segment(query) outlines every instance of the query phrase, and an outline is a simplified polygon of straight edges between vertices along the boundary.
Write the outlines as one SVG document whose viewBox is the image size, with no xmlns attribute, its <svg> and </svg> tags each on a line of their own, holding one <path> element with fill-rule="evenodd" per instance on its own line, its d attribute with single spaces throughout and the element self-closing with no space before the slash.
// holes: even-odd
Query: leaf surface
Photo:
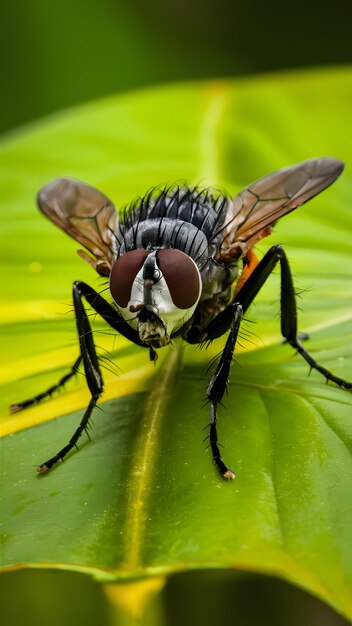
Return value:
<svg viewBox="0 0 352 626">
<path fill-rule="evenodd" d="M 219 413 L 219 434 L 226 462 L 237 472 L 236 482 L 228 483 L 219 478 L 202 443 L 209 407 L 202 407 L 209 375 L 204 370 L 225 342 L 218 339 L 207 352 L 179 345 L 162 350 L 156 367 L 148 362 L 147 354 L 112 333 L 97 319 L 94 324 L 100 355 L 107 355 L 104 400 L 95 412 L 91 443 L 82 437 L 80 450 L 45 476 L 37 476 L 34 468 L 69 441 L 88 399 L 83 375 L 69 383 L 65 392 L 25 412 L 9 417 L 7 405 L 43 391 L 65 373 L 78 355 L 69 286 L 78 278 L 98 289 L 101 282 L 74 253 L 76 245 L 41 217 L 34 207 L 35 192 L 51 178 L 67 174 L 99 187 L 120 207 L 155 184 L 182 180 L 225 186 L 233 195 L 253 180 L 276 169 L 313 156 L 332 155 L 347 162 L 345 173 L 330 189 L 280 222 L 273 235 L 258 246 L 260 256 L 275 242 L 285 244 L 300 293 L 300 329 L 310 333 L 309 349 L 317 360 L 343 378 L 352 378 L 351 337 L 351 311 L 352 153 L 349 139 L 352 72 L 337 71 L 264 76 L 256 79 L 181 85 L 149 90 L 96 102 L 53 117 L 18 134 L 2 145 L 2 224 L 5 234 L 2 246 L 1 332 L 3 349 L 1 402 L 3 427 L 3 566 L 8 567 L 52 567 L 85 571 L 102 580 L 129 580 L 188 569 L 230 567 L 279 575 L 315 593 L 347 616 L 351 613 L 352 537 L 351 449 L 352 445 L 351 394 L 326 383 L 315 371 L 308 377 L 308 366 L 281 341 L 279 330 L 279 275 L 272 275 L 246 316 L 224 407 Z"/>
</svg>

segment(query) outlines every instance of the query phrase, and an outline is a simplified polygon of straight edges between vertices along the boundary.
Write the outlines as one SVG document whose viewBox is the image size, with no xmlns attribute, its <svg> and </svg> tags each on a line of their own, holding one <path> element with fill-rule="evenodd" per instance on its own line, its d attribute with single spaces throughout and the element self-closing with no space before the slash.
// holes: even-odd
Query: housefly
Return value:
<svg viewBox="0 0 352 626">
<path fill-rule="evenodd" d="M 87 251 L 79 249 L 77 254 L 109 282 L 110 302 L 84 282 L 76 281 L 73 285 L 73 299 L 80 349 L 80 354 L 69 372 L 48 390 L 28 400 L 12 405 L 11 410 L 17 411 L 37 403 L 61 387 L 75 374 L 82 363 L 91 397 L 80 424 L 70 440 L 59 452 L 38 467 L 38 472 L 46 472 L 75 447 L 103 391 L 103 380 L 84 300 L 116 331 L 138 346 L 148 349 L 151 361 L 157 358 L 156 351 L 179 337 L 191 344 L 206 344 L 226 333 L 226 343 L 207 389 L 207 397 L 210 404 L 209 443 L 216 466 L 223 478 L 232 479 L 236 476 L 225 464 L 220 454 L 217 432 L 217 408 L 225 391 L 240 325 L 246 311 L 277 264 L 281 274 L 281 332 L 286 341 L 315 369 L 329 381 L 350 390 L 352 384 L 338 377 L 316 362 L 302 345 L 297 330 L 297 307 L 291 271 L 286 255 L 281 245 L 273 245 L 262 259 L 258 260 L 252 249 L 257 242 L 271 233 L 273 226 L 279 218 L 295 209 L 333 183 L 343 170 L 343 163 L 330 156 L 308 160 L 265 176 L 247 187 L 233 199 L 224 194 L 196 187 L 181 186 L 153 190 L 127 207 L 120 219 L 112 202 L 100 191 L 82 182 L 67 178 L 56 179 L 43 187 L 38 194 L 39 209 L 56 225 L 81 244 Z"/>
</svg>

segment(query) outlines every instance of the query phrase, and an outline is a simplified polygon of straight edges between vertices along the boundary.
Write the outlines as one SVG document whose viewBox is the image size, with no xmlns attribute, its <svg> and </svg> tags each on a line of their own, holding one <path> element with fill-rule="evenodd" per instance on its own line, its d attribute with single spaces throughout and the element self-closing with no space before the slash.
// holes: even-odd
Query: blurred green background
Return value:
<svg viewBox="0 0 352 626">
<path fill-rule="evenodd" d="M 224 0 L 177 0 L 135 0 L 131 2 L 119 0 L 63 0 L 54 3 L 50 0 L 14 0 L 3 5 L 1 15 L 1 55 L 2 63 L 0 133 L 42 116 L 90 99 L 153 84 L 189 79 L 230 76 L 299 67 L 346 64 L 352 61 L 350 14 L 351 0 L 337 0 L 333 3 L 311 3 L 297 0 L 293 3 L 253 0 L 244 2 Z"/>
<path fill-rule="evenodd" d="M 121 0 L 61 0 L 58 4 L 48 0 L 14 0 L 2 6 L 0 47 L 3 64 L 0 105 L 0 132 L 6 134 L 33 120 L 88 100 L 149 85 L 202 78 L 244 75 L 295 68 L 350 64 L 352 59 L 350 16 L 350 0 L 337 0 L 332 4 L 307 3 L 300 0 L 290 4 L 255 0 L 240 2 L 197 0 L 157 0 L 125 2 Z M 168 624 L 210 623 L 227 620 L 247 626 L 308 624 L 312 626 L 338 626 L 347 623 L 318 601 L 283 583 L 257 576 L 241 576 L 231 573 L 204 572 L 177 576 L 168 583 L 163 598 Z M 111 617 L 107 603 L 99 586 L 83 576 L 68 572 L 10 572 L 3 577 L 3 609 L 7 626 L 26 624 L 113 624 L 116 616 Z"/>
</svg>

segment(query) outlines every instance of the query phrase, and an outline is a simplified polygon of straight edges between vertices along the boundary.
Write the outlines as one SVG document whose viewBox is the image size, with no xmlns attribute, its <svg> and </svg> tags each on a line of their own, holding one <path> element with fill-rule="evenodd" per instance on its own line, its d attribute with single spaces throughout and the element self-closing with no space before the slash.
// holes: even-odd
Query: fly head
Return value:
<svg viewBox="0 0 352 626">
<path fill-rule="evenodd" d="M 202 293 L 202 281 L 197 265 L 189 256 L 180 250 L 163 248 L 155 250 L 136 249 L 128 251 L 117 259 L 110 274 L 110 291 L 120 313 L 129 324 L 138 331 L 141 341 L 157 348 L 167 345 L 171 339 L 190 319 L 194 313 Z"/>
</svg>

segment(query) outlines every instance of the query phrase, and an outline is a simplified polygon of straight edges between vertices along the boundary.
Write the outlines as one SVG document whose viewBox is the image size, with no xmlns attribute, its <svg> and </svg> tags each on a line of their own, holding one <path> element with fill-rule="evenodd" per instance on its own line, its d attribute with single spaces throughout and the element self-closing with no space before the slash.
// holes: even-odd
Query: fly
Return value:
<svg viewBox="0 0 352 626">
<path fill-rule="evenodd" d="M 68 373 L 46 391 L 34 397 L 11 406 L 11 411 L 15 412 L 36 404 L 64 385 L 75 373 L 82 362 L 91 398 L 80 423 L 69 442 L 56 454 L 38 467 L 38 472 L 46 472 L 67 455 L 77 444 L 103 391 L 103 380 L 84 300 L 116 331 L 135 344 L 147 350 L 152 361 L 157 359 L 157 350 L 169 344 L 177 336 L 191 344 L 206 344 L 223 335 L 227 335 L 225 346 L 207 389 L 207 397 L 210 404 L 209 443 L 217 469 L 225 479 L 234 479 L 235 473 L 225 465 L 220 453 L 217 431 L 217 408 L 225 391 L 241 322 L 244 314 L 277 264 L 281 273 L 281 332 L 286 341 L 315 369 L 329 381 L 350 390 L 352 384 L 340 378 L 315 361 L 302 345 L 297 329 L 297 307 L 291 271 L 286 255 L 281 245 L 273 245 L 262 259 L 258 260 L 252 249 L 257 242 L 271 233 L 273 226 L 279 218 L 297 208 L 333 183 L 343 170 L 343 162 L 329 157 L 308 160 L 265 176 L 248 186 L 234 198 L 205 189 L 182 187 L 153 190 L 127 207 L 120 220 L 112 202 L 100 191 L 82 182 L 67 178 L 56 179 L 43 187 L 38 195 L 39 209 L 55 224 L 88 250 L 79 249 L 77 254 L 109 282 L 110 303 L 86 283 L 77 280 L 73 285 L 73 299 L 80 349 L 80 354 Z"/>
</svg>

